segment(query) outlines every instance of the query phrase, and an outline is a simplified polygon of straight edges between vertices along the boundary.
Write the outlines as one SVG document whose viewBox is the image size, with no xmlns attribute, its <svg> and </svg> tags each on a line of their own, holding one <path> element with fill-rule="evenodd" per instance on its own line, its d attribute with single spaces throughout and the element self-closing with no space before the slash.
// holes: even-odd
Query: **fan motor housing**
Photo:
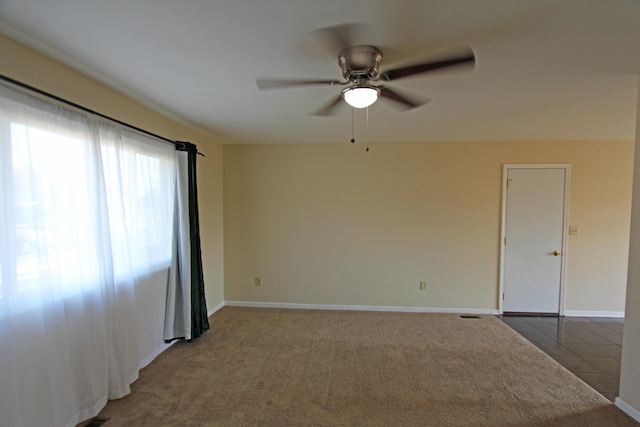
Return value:
<svg viewBox="0 0 640 427">
<path fill-rule="evenodd" d="M 370 79 L 375 79 L 379 72 L 379 66 L 383 58 L 381 50 L 373 46 L 363 45 L 359 45 L 346 48 L 340 52 L 338 61 L 345 79 L 354 82 L 363 78 Z"/>
</svg>

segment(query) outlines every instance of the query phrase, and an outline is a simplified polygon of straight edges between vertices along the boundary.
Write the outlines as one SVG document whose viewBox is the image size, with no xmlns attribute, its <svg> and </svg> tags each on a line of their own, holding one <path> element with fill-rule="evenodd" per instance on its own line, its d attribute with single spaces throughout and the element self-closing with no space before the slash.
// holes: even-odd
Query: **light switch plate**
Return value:
<svg viewBox="0 0 640 427">
<path fill-rule="evenodd" d="M 569 235 L 578 235 L 580 234 L 580 230 L 579 226 L 570 226 L 569 229 Z"/>
</svg>

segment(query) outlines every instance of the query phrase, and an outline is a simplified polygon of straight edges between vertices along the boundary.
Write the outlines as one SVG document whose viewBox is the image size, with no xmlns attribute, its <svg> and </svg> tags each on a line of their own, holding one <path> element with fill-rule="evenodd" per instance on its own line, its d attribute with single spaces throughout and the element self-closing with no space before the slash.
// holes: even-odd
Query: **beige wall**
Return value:
<svg viewBox="0 0 640 427">
<path fill-rule="evenodd" d="M 496 309 L 497 305 L 498 252 L 501 164 L 506 163 L 536 163 L 559 162 L 572 164 L 570 224 L 581 226 L 581 235 L 569 237 L 567 300 L 566 309 L 581 311 L 622 311 L 624 306 L 633 150 L 632 142 L 565 142 L 376 144 L 368 154 L 358 144 L 249 146 L 223 146 L 208 137 L 151 110 L 89 78 L 0 34 L 0 73 L 171 139 L 193 141 L 207 157 L 199 159 L 199 196 L 206 289 L 209 309 L 225 300 L 334 304 Z M 620 397 L 636 411 L 640 411 L 640 267 L 630 262 Z M 637 259 L 640 248 L 640 208 L 636 208 L 630 259 Z M 640 166 L 636 166 L 635 203 L 640 206 Z M 225 182 L 224 186 L 225 242 L 223 255 L 223 180 L 223 150 Z M 420 279 L 430 283 L 427 292 L 417 291 Z M 256 275 L 264 279 L 263 287 L 252 286 Z M 636 151 L 636 165 L 640 165 L 640 150 Z M 635 145 L 640 149 L 640 130 Z"/>
<path fill-rule="evenodd" d="M 492 311 L 498 307 L 499 242 L 502 163 L 571 163 L 572 169 L 570 224 L 581 226 L 581 235 L 569 237 L 566 310 L 624 312 L 629 226 L 633 147 L 633 141 L 569 142 L 396 143 L 374 144 L 368 153 L 359 144 L 224 146 L 225 300 L 266 302 L 483 309 Z M 418 291 L 420 280 L 428 281 L 428 291 Z M 262 287 L 253 286 L 253 277 L 263 278 Z"/>
<path fill-rule="evenodd" d="M 6 76 L 46 91 L 112 117 L 173 140 L 185 140 L 197 144 L 200 151 L 206 154 L 206 158 L 198 157 L 198 171 L 199 201 L 204 270 L 208 307 L 212 308 L 224 300 L 223 290 L 222 209 L 222 146 L 214 141 L 182 124 L 167 118 L 145 107 L 93 80 L 1 34 L 0 36 L 0 73 Z"/>
<path fill-rule="evenodd" d="M 640 422 L 640 264 L 638 260 L 640 256 L 640 92 L 639 90 L 637 117 L 635 162 L 633 184 L 633 201 L 631 235 L 628 277 L 627 300 L 623 342 L 620 391 L 620 398 L 626 405 L 630 405 L 636 419 Z"/>
</svg>

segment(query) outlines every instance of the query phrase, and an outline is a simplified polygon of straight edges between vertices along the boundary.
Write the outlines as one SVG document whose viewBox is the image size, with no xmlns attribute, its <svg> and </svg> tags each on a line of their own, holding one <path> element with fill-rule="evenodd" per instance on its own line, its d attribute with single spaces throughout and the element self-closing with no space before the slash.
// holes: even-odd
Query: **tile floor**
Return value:
<svg viewBox="0 0 640 427">
<path fill-rule="evenodd" d="M 624 318 L 556 317 L 500 316 L 503 321 L 599 392 L 612 402 L 617 397 L 619 389 L 621 352 L 622 348 L 622 337 Z"/>
</svg>

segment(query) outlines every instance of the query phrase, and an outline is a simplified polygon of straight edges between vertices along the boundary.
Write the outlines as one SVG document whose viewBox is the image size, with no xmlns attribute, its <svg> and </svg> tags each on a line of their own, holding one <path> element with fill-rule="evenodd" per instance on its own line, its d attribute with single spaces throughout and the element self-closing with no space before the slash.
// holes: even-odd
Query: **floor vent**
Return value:
<svg viewBox="0 0 640 427">
<path fill-rule="evenodd" d="M 476 315 L 460 315 L 460 318 L 465 319 L 480 319 L 480 317 Z"/>
<path fill-rule="evenodd" d="M 89 422 L 82 427 L 99 427 L 105 424 L 109 419 L 110 418 L 95 417 Z"/>
</svg>

